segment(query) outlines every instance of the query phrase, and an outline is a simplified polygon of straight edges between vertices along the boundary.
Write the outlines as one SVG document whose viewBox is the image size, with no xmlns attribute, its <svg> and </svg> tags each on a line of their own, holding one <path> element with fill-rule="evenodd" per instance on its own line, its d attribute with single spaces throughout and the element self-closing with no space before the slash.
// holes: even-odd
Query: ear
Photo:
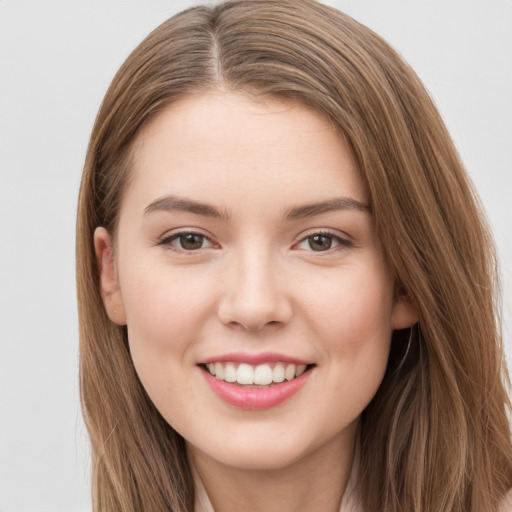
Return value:
<svg viewBox="0 0 512 512">
<path fill-rule="evenodd" d="M 405 295 L 397 295 L 393 304 L 392 317 L 392 329 L 397 330 L 408 328 L 418 322 L 418 313 L 417 309 L 408 299 Z"/>
<path fill-rule="evenodd" d="M 111 239 L 107 230 L 103 227 L 97 227 L 94 233 L 94 244 L 97 261 L 100 274 L 100 290 L 106 311 L 111 321 L 119 325 L 126 325 L 126 316 L 114 260 L 114 254 Z"/>
</svg>

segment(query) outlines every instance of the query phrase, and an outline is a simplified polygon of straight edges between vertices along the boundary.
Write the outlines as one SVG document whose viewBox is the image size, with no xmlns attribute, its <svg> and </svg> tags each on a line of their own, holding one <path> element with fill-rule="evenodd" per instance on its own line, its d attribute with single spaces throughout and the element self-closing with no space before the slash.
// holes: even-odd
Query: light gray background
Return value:
<svg viewBox="0 0 512 512">
<path fill-rule="evenodd" d="M 5 512 L 68 512 L 89 510 L 87 440 L 79 410 L 77 378 L 77 322 L 74 280 L 74 226 L 78 185 L 88 137 L 100 102 L 112 77 L 126 56 L 154 27 L 179 10 L 197 3 L 190 1 L 138 0 L 91 0 L 79 2 L 66 0 L 0 0 L 0 511 Z M 452 134 L 482 198 L 494 230 L 501 257 L 506 321 L 511 326 L 512 268 L 512 211 L 510 193 L 512 182 L 512 0 L 330 0 L 332 4 L 373 28 L 391 42 L 415 68 L 434 98 Z M 509 353 L 512 336 L 505 334 Z"/>
</svg>

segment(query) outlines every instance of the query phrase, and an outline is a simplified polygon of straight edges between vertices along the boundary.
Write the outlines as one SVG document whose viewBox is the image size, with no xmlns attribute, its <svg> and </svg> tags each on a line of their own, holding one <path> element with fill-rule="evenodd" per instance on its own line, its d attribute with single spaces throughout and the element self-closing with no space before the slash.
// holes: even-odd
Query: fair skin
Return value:
<svg viewBox="0 0 512 512">
<path fill-rule="evenodd" d="M 368 196 L 346 142 L 321 115 L 300 105 L 269 98 L 251 97 L 220 91 L 189 96 L 160 113 L 139 135 L 134 146 L 133 172 L 122 203 L 114 242 L 103 227 L 95 231 L 95 245 L 101 272 L 101 291 L 109 317 L 119 325 L 127 325 L 131 355 L 140 380 L 160 413 L 186 440 L 190 461 L 200 476 L 216 512 L 239 510 L 275 512 L 337 511 L 350 474 L 359 416 L 380 386 L 387 362 L 391 332 L 414 324 L 416 313 L 404 299 L 394 297 L 392 277 L 385 263 L 368 206 Z M 272 384 L 224 382 L 243 363 L 253 371 L 271 374 Z M 277 374 L 293 364 L 289 382 Z"/>
</svg>

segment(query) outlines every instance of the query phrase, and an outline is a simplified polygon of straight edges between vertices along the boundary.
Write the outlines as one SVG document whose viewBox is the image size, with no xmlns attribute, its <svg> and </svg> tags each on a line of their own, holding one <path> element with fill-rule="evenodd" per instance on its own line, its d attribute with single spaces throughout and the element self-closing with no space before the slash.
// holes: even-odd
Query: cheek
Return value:
<svg viewBox="0 0 512 512">
<path fill-rule="evenodd" d="M 389 341 L 392 329 L 392 287 L 387 278 L 387 274 L 377 268 L 371 273 L 367 267 L 359 268 L 355 267 L 349 270 L 345 270 L 338 278 L 330 276 L 322 280 L 317 280 L 314 287 L 304 286 L 301 293 L 303 297 L 302 306 L 302 313 L 316 329 L 324 333 L 319 339 L 324 339 L 329 346 L 330 352 L 334 353 L 338 351 L 357 352 L 367 346 Z"/>
<path fill-rule="evenodd" d="M 387 365 L 392 331 L 390 320 L 390 314 L 391 310 L 387 303 L 372 294 L 365 294 L 367 300 L 363 302 L 359 301 L 340 301 L 340 308 L 330 331 L 330 335 L 326 335 L 325 351 L 330 354 L 330 361 L 342 370 L 343 375 L 341 377 L 344 387 L 348 382 L 352 382 L 356 388 L 360 385 L 360 392 L 372 395 L 377 389 L 383 377 Z M 356 395 L 359 390 L 355 389 Z"/>
<path fill-rule="evenodd" d="M 188 370 L 194 367 L 193 350 L 200 337 L 200 328 L 206 321 L 205 312 L 209 310 L 210 302 L 197 282 L 181 278 L 179 273 L 175 275 L 166 275 L 162 268 L 149 270 L 131 265 L 129 274 L 124 275 L 122 291 L 126 314 L 128 337 L 131 356 L 136 371 L 147 393 L 156 407 L 169 423 L 180 423 L 182 412 L 187 410 L 187 398 L 191 399 L 194 388 L 192 380 L 195 376 Z"/>
<path fill-rule="evenodd" d="M 392 287 L 384 273 L 379 272 L 369 273 L 365 270 L 359 273 L 355 267 L 352 272 L 348 272 L 333 285 L 331 280 L 325 282 L 321 287 L 319 282 L 314 293 L 310 293 L 304 305 L 304 315 L 307 315 L 309 325 L 313 327 L 322 355 L 322 359 L 327 367 L 332 378 L 334 394 L 342 393 L 344 403 L 348 409 L 358 413 L 367 405 L 379 387 L 387 367 L 392 329 Z"/>
<path fill-rule="evenodd" d="M 187 278 L 187 272 L 166 272 L 165 267 L 138 268 L 132 264 L 129 273 L 122 277 L 122 293 L 126 314 L 129 344 L 135 366 L 140 376 L 158 373 L 160 369 L 165 373 L 173 366 L 189 362 L 191 349 L 198 340 L 201 326 L 205 324 L 212 308 L 211 292 L 207 294 L 205 288 L 207 283 L 202 284 L 201 280 Z"/>
</svg>

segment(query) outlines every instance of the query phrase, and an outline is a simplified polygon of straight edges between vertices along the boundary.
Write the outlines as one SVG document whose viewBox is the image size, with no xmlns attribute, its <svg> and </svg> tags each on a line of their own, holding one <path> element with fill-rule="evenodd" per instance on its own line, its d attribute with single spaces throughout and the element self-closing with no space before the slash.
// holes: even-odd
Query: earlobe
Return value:
<svg viewBox="0 0 512 512">
<path fill-rule="evenodd" d="M 100 277 L 100 291 L 107 314 L 112 321 L 118 325 L 126 325 L 126 317 L 123 300 L 115 267 L 113 247 L 109 233 L 104 227 L 97 227 L 94 233 L 94 244 Z"/>
<path fill-rule="evenodd" d="M 392 328 L 395 330 L 406 329 L 418 322 L 418 310 L 405 296 L 401 295 L 396 298 L 393 306 L 392 319 Z"/>
</svg>

